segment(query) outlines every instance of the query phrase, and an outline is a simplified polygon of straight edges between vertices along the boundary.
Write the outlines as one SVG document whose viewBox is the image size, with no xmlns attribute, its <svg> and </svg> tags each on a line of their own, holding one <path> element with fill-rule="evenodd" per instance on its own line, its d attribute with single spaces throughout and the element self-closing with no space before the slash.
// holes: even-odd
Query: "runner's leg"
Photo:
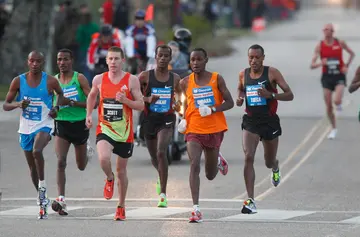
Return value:
<svg viewBox="0 0 360 237">
<path fill-rule="evenodd" d="M 208 180 L 213 180 L 216 176 L 218 172 L 218 165 L 219 149 L 217 148 L 206 148 L 204 149 L 205 159 L 205 173 Z"/>
<path fill-rule="evenodd" d="M 188 142 L 187 143 L 187 150 L 189 158 L 191 163 L 190 168 L 190 173 L 189 180 L 191 192 L 193 203 L 193 205 L 199 205 L 199 197 L 200 177 L 199 178 L 200 171 L 200 167 L 201 155 L 203 150 L 201 145 L 196 142 L 190 141 Z"/>
<path fill-rule="evenodd" d="M 274 186 L 277 187 L 280 182 L 280 177 L 279 162 L 276 157 L 277 155 L 278 146 L 279 142 L 279 137 L 274 138 L 276 139 L 270 140 L 264 140 L 262 141 L 264 149 L 264 155 L 265 163 L 267 168 L 272 169 L 272 174 L 271 181 Z"/>
<path fill-rule="evenodd" d="M 104 188 L 104 198 L 108 200 L 112 198 L 114 189 L 114 175 L 112 171 L 111 162 L 111 158 L 112 152 L 114 148 L 108 141 L 104 140 L 99 140 L 97 143 L 98 158 L 99 158 L 101 168 L 107 177 Z"/>
<path fill-rule="evenodd" d="M 87 143 L 80 145 L 75 145 L 75 153 L 77 166 L 80 171 L 84 171 L 88 163 L 87 148 Z"/>
<path fill-rule="evenodd" d="M 157 152 L 158 168 L 160 180 L 161 188 L 161 193 L 166 194 L 166 190 L 168 177 L 168 169 L 167 150 L 169 145 L 173 134 L 173 128 L 163 128 L 158 132 L 157 137 L 158 144 L 157 145 Z"/>
<path fill-rule="evenodd" d="M 248 195 L 249 198 L 254 199 L 254 190 L 255 176 L 254 163 L 255 155 L 258 144 L 260 140 L 260 137 L 256 134 L 250 132 L 246 130 L 243 130 L 243 150 L 245 155 L 244 176 L 246 188 Z"/>
<path fill-rule="evenodd" d="M 36 164 L 35 163 L 35 159 L 32 151 L 24 151 L 25 156 L 30 170 L 30 173 L 33 184 L 35 187 L 38 192 L 38 184 L 39 180 L 37 172 Z"/>
<path fill-rule="evenodd" d="M 117 158 L 116 164 L 118 183 L 117 181 L 118 187 L 119 198 L 119 202 L 118 206 L 125 207 L 125 200 L 128 186 L 127 167 L 127 163 L 129 158 L 123 158 L 119 156 Z"/>
<path fill-rule="evenodd" d="M 65 196 L 65 192 L 66 176 L 65 171 L 67 164 L 67 155 L 70 147 L 70 143 L 66 140 L 58 136 L 55 136 L 55 150 L 58 160 L 57 175 L 58 195 L 61 196 Z"/>
<path fill-rule="evenodd" d="M 342 101 L 344 93 L 345 85 L 343 84 L 339 84 L 335 87 L 335 91 L 334 102 L 336 106 L 340 106 L 342 103 Z"/>
<path fill-rule="evenodd" d="M 337 128 L 336 127 L 335 115 L 334 115 L 332 103 L 332 91 L 326 88 L 323 88 L 324 98 L 325 103 L 326 107 L 327 115 L 329 119 L 333 129 Z"/>
</svg>

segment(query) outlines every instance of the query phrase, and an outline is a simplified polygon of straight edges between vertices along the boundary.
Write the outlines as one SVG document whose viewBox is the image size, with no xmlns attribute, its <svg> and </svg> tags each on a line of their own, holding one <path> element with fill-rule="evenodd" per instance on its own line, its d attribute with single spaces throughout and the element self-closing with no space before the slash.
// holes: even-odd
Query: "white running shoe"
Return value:
<svg viewBox="0 0 360 237">
<path fill-rule="evenodd" d="M 332 129 L 327 138 L 331 140 L 335 139 L 335 138 L 337 134 L 337 129 Z"/>
</svg>

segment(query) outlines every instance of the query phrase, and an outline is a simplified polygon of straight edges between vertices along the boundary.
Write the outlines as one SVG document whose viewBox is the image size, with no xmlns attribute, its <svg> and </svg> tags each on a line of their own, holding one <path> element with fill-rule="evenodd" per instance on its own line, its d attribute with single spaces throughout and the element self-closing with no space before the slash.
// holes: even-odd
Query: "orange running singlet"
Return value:
<svg viewBox="0 0 360 237">
<path fill-rule="evenodd" d="M 198 109 L 200 104 L 203 103 L 208 106 L 220 106 L 223 102 L 223 98 L 218 88 L 218 73 L 213 73 L 209 83 L 204 86 L 198 86 L 195 81 L 194 72 L 189 76 L 188 87 L 186 91 L 187 107 L 186 111 L 185 118 L 187 122 L 187 129 L 184 133 L 206 134 L 219 133 L 217 132 L 227 131 L 227 124 L 225 116 L 223 112 L 216 112 L 210 115 L 205 117 L 201 117 Z"/>
<path fill-rule="evenodd" d="M 134 139 L 133 126 L 132 109 L 125 105 L 115 100 L 116 96 L 116 93 L 121 91 L 125 93 L 127 98 L 132 100 L 132 96 L 130 92 L 129 81 L 131 74 L 127 72 L 118 84 L 113 84 L 110 80 L 107 71 L 103 75 L 100 92 L 100 101 L 98 109 L 98 123 L 96 133 L 96 135 L 102 133 L 108 136 L 116 142 L 133 143 Z"/>
</svg>

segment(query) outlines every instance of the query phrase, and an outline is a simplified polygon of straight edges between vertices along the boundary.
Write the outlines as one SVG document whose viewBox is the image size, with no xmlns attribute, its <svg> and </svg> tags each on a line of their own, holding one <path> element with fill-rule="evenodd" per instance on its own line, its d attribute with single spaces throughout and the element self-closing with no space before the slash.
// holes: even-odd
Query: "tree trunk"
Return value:
<svg viewBox="0 0 360 237">
<path fill-rule="evenodd" d="M 154 3 L 154 24 L 156 31 L 157 41 L 162 41 L 166 40 L 167 32 L 172 28 L 171 21 L 173 10 L 173 4 L 171 0 L 155 0 Z"/>
<path fill-rule="evenodd" d="M 49 33 L 49 26 L 54 4 L 56 0 L 48 0 L 44 1 L 40 0 L 24 0 L 17 5 L 13 12 L 9 23 L 6 28 L 4 37 L 0 46 L 1 50 L 0 55 L 0 73 L 1 71 L 0 83 L 9 83 L 12 79 L 12 78 L 25 71 L 27 71 L 26 60 L 30 51 L 35 50 L 40 50 L 46 55 L 48 41 L 47 41 Z"/>
</svg>

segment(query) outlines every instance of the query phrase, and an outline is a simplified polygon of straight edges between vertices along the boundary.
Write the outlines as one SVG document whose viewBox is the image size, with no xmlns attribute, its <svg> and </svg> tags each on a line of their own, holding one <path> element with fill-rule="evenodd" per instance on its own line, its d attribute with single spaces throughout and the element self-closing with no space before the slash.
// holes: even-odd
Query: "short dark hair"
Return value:
<svg viewBox="0 0 360 237">
<path fill-rule="evenodd" d="M 196 48 L 192 50 L 191 53 L 194 52 L 202 52 L 204 55 L 206 59 L 208 57 L 208 55 L 205 49 L 203 48 Z"/>
<path fill-rule="evenodd" d="M 155 50 L 155 55 L 157 55 L 158 51 L 158 49 L 165 49 L 169 50 L 171 56 L 172 52 L 172 51 L 171 47 L 167 46 L 169 45 L 161 44 L 163 45 L 158 45 Z"/>
<path fill-rule="evenodd" d="M 124 52 L 121 48 L 116 46 L 113 46 L 109 48 L 108 51 L 109 52 L 119 52 L 120 53 L 122 58 L 125 58 Z"/>
<path fill-rule="evenodd" d="M 264 55 L 264 51 L 263 47 L 257 44 L 253 44 L 255 45 L 250 46 L 248 50 L 249 52 L 250 49 L 259 50 L 261 51 L 262 55 Z"/>
<path fill-rule="evenodd" d="M 73 58 L 73 53 L 70 49 L 64 48 L 62 49 L 61 49 L 57 52 L 60 53 L 68 53 L 70 56 L 72 60 Z"/>
</svg>

